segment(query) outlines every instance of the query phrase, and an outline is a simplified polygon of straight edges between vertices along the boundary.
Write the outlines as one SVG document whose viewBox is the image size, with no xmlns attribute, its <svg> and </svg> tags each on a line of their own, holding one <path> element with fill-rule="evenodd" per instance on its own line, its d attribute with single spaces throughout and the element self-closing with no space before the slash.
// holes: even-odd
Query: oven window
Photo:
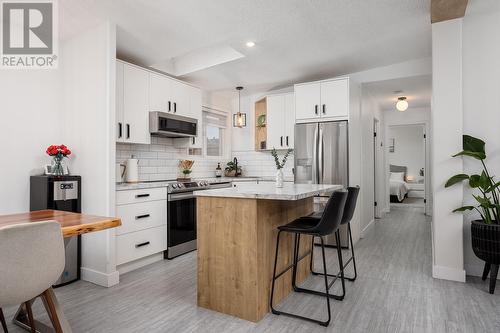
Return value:
<svg viewBox="0 0 500 333">
<path fill-rule="evenodd" d="M 190 198 L 188 199 L 182 199 L 168 202 L 168 246 L 170 247 L 184 243 L 196 239 L 196 198 Z"/>
</svg>

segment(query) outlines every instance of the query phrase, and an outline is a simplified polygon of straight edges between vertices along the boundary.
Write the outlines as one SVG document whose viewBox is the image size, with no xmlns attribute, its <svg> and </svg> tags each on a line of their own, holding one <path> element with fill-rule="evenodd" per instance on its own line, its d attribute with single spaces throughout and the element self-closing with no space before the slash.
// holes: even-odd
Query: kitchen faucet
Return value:
<svg viewBox="0 0 500 333">
<path fill-rule="evenodd" d="M 233 160 L 234 165 L 235 163 L 235 177 L 238 177 L 236 176 L 241 175 L 241 172 L 238 171 L 238 161 L 236 157 Z"/>
</svg>

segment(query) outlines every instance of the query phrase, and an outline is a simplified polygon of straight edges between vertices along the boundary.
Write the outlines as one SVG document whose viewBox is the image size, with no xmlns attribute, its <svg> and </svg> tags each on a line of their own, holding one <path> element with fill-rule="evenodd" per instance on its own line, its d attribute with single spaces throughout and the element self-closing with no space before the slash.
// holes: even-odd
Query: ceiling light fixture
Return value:
<svg viewBox="0 0 500 333">
<path fill-rule="evenodd" d="M 246 42 L 246 46 L 250 48 L 254 47 L 255 46 L 255 42 L 251 41 L 247 41 L 249 42 Z"/>
<path fill-rule="evenodd" d="M 407 110 L 408 109 L 408 105 L 407 98 L 405 97 L 399 97 L 397 102 L 396 104 L 396 108 L 397 110 L 402 112 Z"/>
<path fill-rule="evenodd" d="M 239 86 L 235 88 L 238 92 L 238 103 L 239 103 L 238 107 L 238 111 L 237 113 L 233 115 L 233 127 L 235 127 L 242 128 L 246 126 L 246 113 L 242 113 L 241 110 L 241 91 L 244 87 Z"/>
</svg>

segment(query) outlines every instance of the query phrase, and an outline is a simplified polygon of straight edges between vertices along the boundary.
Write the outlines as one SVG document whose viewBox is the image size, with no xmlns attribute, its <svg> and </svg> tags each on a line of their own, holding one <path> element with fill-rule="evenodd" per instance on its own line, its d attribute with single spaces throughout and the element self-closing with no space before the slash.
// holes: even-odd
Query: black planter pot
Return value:
<svg viewBox="0 0 500 333">
<path fill-rule="evenodd" d="M 490 272 L 490 294 L 494 293 L 497 276 L 500 263 L 500 224 L 486 224 L 481 220 L 476 220 L 471 223 L 472 248 L 477 257 L 485 261 L 485 265 L 482 278 L 485 280 Z"/>
</svg>

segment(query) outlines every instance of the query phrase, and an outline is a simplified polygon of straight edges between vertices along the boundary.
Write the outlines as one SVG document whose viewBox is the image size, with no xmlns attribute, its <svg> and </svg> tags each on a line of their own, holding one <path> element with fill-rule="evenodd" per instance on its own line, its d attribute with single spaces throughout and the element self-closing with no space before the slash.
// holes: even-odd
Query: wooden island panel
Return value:
<svg viewBox="0 0 500 333">
<path fill-rule="evenodd" d="M 260 320 L 270 311 L 269 302 L 278 226 L 286 224 L 297 218 L 313 212 L 313 199 L 309 198 L 296 201 L 247 199 L 213 197 L 197 197 L 198 221 L 198 305 L 210 309 L 255 322 Z M 292 263 L 293 249 L 293 235 L 283 232 L 280 243 L 280 252 L 277 271 L 279 272 Z M 292 291 L 291 280 L 292 269 L 276 281 L 275 292 L 275 303 L 279 303 Z M 310 256 L 299 263 L 297 282 L 302 283 L 310 274 L 309 266 Z M 311 238 L 302 236 L 300 254 L 304 254 L 311 249 Z"/>
</svg>

